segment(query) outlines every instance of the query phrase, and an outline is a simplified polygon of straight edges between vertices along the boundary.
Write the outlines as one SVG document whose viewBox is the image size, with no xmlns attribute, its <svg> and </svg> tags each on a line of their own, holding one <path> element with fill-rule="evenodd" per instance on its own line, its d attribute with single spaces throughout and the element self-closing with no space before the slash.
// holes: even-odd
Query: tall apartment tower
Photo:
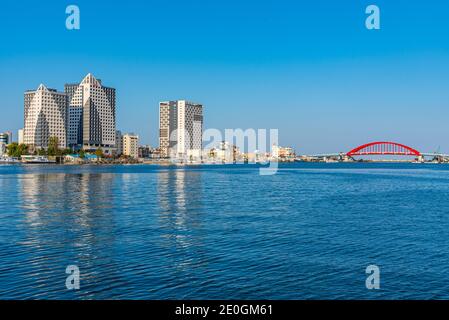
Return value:
<svg viewBox="0 0 449 320">
<path fill-rule="evenodd" d="M 172 157 L 183 158 L 192 156 L 195 157 L 201 157 L 202 145 L 203 121 L 203 106 L 200 104 L 189 102 L 185 100 L 179 100 L 175 101 L 170 101 L 160 102 L 159 109 L 159 135 L 161 155 L 164 157 Z"/>
<path fill-rule="evenodd" d="M 123 137 L 121 131 L 117 130 L 116 133 L 116 141 L 115 145 L 116 149 L 116 156 L 119 156 L 123 154 Z"/>
<path fill-rule="evenodd" d="M 101 147 L 106 154 L 111 154 L 115 147 L 116 141 L 116 98 L 115 89 L 103 86 L 101 80 L 97 79 L 90 73 L 78 84 L 65 84 L 65 91 L 68 96 L 69 105 L 68 108 L 68 145 L 73 148 L 81 148 L 88 151 L 92 151 Z"/>
<path fill-rule="evenodd" d="M 67 106 L 68 102 L 66 93 L 57 92 L 55 89 L 50 89 L 42 84 L 35 91 L 29 90 L 24 93 L 24 119 L 23 142 L 33 148 L 48 148 L 49 142 L 51 137 L 57 137 L 60 149 L 67 147 Z"/>
</svg>

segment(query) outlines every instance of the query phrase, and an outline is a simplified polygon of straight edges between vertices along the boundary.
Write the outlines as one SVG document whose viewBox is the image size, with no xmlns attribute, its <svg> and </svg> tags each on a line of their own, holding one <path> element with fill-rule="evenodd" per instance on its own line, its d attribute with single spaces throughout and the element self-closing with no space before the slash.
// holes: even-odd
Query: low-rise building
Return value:
<svg viewBox="0 0 449 320">
<path fill-rule="evenodd" d="M 7 153 L 7 146 L 12 143 L 12 134 L 9 130 L 8 132 L 2 133 L 0 133 L 0 156 L 8 154 Z"/>
<path fill-rule="evenodd" d="M 0 143 L 5 143 L 3 144 L 7 145 L 11 143 L 12 143 L 12 133 L 8 131 L 9 132 L 0 133 Z"/>
<path fill-rule="evenodd" d="M 138 150 L 139 140 L 139 136 L 131 133 L 128 133 L 123 135 L 123 155 L 124 155 L 137 159 L 139 156 Z"/>
<path fill-rule="evenodd" d="M 273 160 L 288 161 L 293 160 L 296 156 L 294 149 L 290 147 L 283 147 L 275 145 L 273 145 L 272 148 L 271 156 Z"/>
<path fill-rule="evenodd" d="M 7 152 L 7 145 L 5 143 L 1 142 L 0 143 L 0 156 L 2 156 L 6 154 Z"/>
<path fill-rule="evenodd" d="M 230 163 L 237 162 L 241 160 L 241 155 L 238 147 L 232 145 L 228 142 L 222 140 L 217 147 L 210 150 L 206 152 L 205 157 L 210 161 L 217 161 L 225 163 Z"/>
<path fill-rule="evenodd" d="M 84 161 L 80 156 L 79 154 L 69 154 L 64 157 L 64 162 L 68 163 L 72 163 L 76 164 L 83 163 Z"/>
<path fill-rule="evenodd" d="M 152 152 L 150 157 L 153 159 L 158 159 L 162 158 L 162 152 L 160 148 L 154 148 Z"/>
<path fill-rule="evenodd" d="M 97 155 L 93 154 L 85 153 L 82 159 L 79 154 L 69 154 L 64 157 L 64 162 L 67 163 L 80 164 L 88 162 L 95 162 L 99 159 Z"/>
<path fill-rule="evenodd" d="M 143 146 L 139 146 L 138 151 L 138 157 L 141 158 L 150 158 L 152 156 L 153 152 L 153 148 L 151 146 L 147 145 Z"/>
</svg>

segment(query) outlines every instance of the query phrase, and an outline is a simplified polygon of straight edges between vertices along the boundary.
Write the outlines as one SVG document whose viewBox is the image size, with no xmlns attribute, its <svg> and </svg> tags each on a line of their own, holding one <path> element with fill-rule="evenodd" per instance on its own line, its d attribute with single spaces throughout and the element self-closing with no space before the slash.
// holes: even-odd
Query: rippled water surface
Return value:
<svg viewBox="0 0 449 320">
<path fill-rule="evenodd" d="M 260 176 L 257 167 L 244 165 L 189 167 L 135 166 L 0 166 L 0 298 L 5 299 L 244 299 L 357 299 L 403 298 L 412 299 L 449 298 L 449 166 L 406 164 L 290 164 L 282 166 L 275 176 Z M 381 272 L 381 290 L 372 291 L 365 288 L 365 268 L 371 264 L 379 265 Z M 67 265 L 77 265 L 81 272 L 81 288 L 77 291 L 68 291 L 65 286 Z"/>
</svg>

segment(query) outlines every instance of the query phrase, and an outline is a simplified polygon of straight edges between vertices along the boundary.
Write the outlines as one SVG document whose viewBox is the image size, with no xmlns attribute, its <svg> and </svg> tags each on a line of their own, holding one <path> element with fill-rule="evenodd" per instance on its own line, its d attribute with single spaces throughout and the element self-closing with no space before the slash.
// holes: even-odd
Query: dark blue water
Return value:
<svg viewBox="0 0 449 320">
<path fill-rule="evenodd" d="M 277 175 L 260 177 L 257 167 L 241 165 L 176 168 L 153 166 L 0 166 L 0 299 L 7 299 L 207 299 L 414 299 L 449 298 L 449 166 L 406 164 L 291 164 L 282 166 Z M 365 268 L 371 264 L 379 266 L 381 273 L 381 289 L 376 291 L 365 289 Z M 65 268 L 69 265 L 78 265 L 81 273 L 81 288 L 77 291 L 67 290 Z"/>
</svg>

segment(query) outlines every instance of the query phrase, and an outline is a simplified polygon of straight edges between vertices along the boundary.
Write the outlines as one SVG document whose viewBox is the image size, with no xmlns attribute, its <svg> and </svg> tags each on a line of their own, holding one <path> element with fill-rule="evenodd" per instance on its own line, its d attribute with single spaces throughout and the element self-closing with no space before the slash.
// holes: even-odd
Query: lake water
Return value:
<svg viewBox="0 0 449 320">
<path fill-rule="evenodd" d="M 110 166 L 0 165 L 0 299 L 323 299 L 412 299 L 449 298 L 449 165 L 390 164 L 338 164 L 298 163 L 282 165 L 278 173 L 272 176 L 260 176 L 257 165 L 237 165 L 190 167 L 139 166 Z M 366 267 L 372 263 L 380 268 L 380 290 L 366 290 Z M 66 290 L 67 265 L 77 265 L 80 271 L 80 290 Z"/>
</svg>

